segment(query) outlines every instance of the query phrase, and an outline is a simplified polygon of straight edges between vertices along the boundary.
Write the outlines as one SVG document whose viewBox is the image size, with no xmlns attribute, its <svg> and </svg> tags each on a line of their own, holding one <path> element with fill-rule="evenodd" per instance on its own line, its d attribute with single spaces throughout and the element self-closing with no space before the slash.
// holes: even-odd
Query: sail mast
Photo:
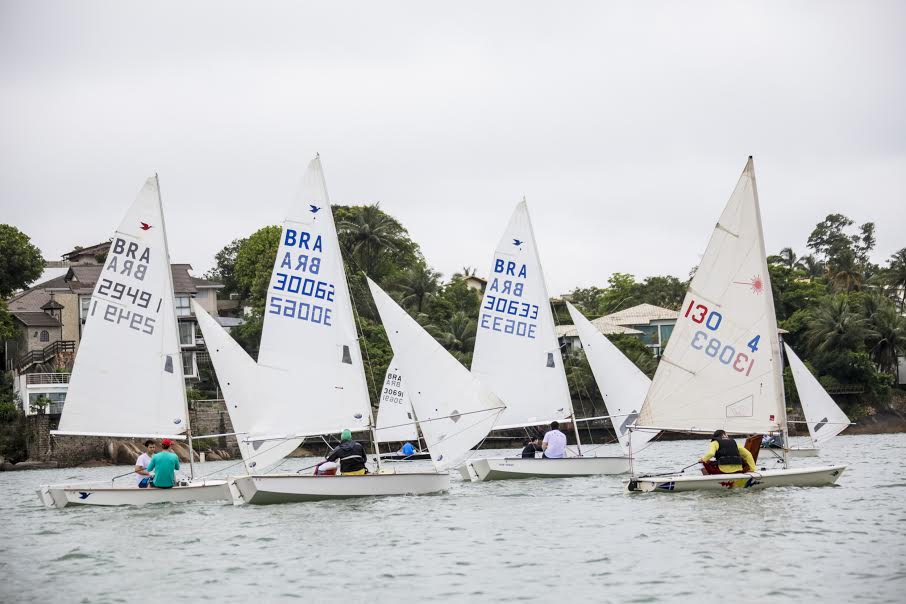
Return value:
<svg viewBox="0 0 906 604">
<path fill-rule="evenodd" d="M 766 305 L 766 312 L 768 316 L 769 335 L 774 367 L 773 375 L 776 395 L 779 400 L 779 423 L 781 427 L 783 438 L 783 459 L 784 467 L 788 466 L 788 458 L 789 438 L 783 377 L 782 358 L 782 350 L 778 330 L 772 286 L 767 261 L 759 199 L 757 189 L 753 158 L 749 156 L 746 168 L 750 176 L 755 209 L 755 217 L 757 232 L 757 241 L 759 248 L 759 257 L 762 264 L 765 295 L 769 296 L 770 303 Z"/>
<path fill-rule="evenodd" d="M 165 260 L 165 271 L 168 279 L 170 295 L 174 297 L 174 303 L 172 307 L 174 326 L 177 333 L 178 359 L 174 359 L 174 363 L 178 368 L 179 375 L 181 379 L 180 389 L 186 421 L 186 433 L 189 451 L 190 478 L 194 480 L 194 454 L 190 415 L 189 412 L 183 370 L 182 353 L 179 335 L 179 325 L 175 302 L 175 290 L 172 276 L 172 272 L 167 235 L 158 175 L 155 172 L 155 182 L 157 186 L 158 207 L 160 211 Z"/>
<path fill-rule="evenodd" d="M 549 296 L 549 292 L 544 275 L 536 240 L 532 222 L 526 211 L 530 239 L 537 262 L 540 281 L 542 285 L 545 296 L 544 310 L 547 314 L 547 325 L 554 326 L 553 311 Z M 566 391 L 566 397 L 569 406 L 571 421 L 575 432 L 577 452 L 581 457 L 581 442 L 577 419 L 571 396 L 565 374 L 560 348 L 558 347 L 554 354 L 560 362 L 560 371 L 564 377 L 563 381 Z M 527 206 L 525 196 L 521 202 Z"/>
</svg>

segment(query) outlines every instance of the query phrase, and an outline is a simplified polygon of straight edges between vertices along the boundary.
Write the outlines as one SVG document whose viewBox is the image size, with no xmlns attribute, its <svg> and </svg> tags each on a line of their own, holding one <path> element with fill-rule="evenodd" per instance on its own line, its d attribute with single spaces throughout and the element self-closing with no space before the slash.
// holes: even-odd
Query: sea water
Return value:
<svg viewBox="0 0 906 604">
<path fill-rule="evenodd" d="M 42 483 L 107 479 L 130 468 L 114 467 L 0 473 L 0 602 L 269 602 L 296 599 L 342 602 L 521 601 L 660 602 L 685 601 L 906 602 L 906 434 L 839 437 L 827 445 L 819 458 L 794 459 L 795 466 L 842 463 L 849 465 L 835 488 L 785 488 L 719 493 L 626 493 L 623 476 L 468 483 L 453 474 L 448 494 L 238 508 L 226 503 L 169 504 L 141 507 L 44 509 L 34 491 Z M 676 469 L 692 462 L 707 448 L 705 440 L 654 443 L 636 462 L 640 470 Z M 316 460 L 287 460 L 284 470 L 303 468 Z M 197 473 L 209 473 L 230 463 L 199 464 Z M 618 454 L 614 444 L 598 449 L 599 454 Z M 406 468 L 424 467 L 431 462 L 417 462 Z M 505 453 L 481 450 L 481 456 Z"/>
</svg>

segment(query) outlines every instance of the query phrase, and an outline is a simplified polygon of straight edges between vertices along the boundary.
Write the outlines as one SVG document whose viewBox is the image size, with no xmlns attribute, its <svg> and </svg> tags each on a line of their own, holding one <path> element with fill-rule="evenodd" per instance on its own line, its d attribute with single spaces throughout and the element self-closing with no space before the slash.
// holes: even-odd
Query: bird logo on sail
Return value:
<svg viewBox="0 0 906 604">
<path fill-rule="evenodd" d="M 311 204 L 309 204 L 310 210 L 311 213 L 315 214 L 320 211 L 321 208 L 318 206 Z"/>
<path fill-rule="evenodd" d="M 735 284 L 746 285 L 751 288 L 752 293 L 759 295 L 764 293 L 764 282 L 760 274 L 752 277 L 749 281 L 734 281 Z"/>
<path fill-rule="evenodd" d="M 147 231 L 153 227 L 149 224 L 145 222 L 140 222 L 140 227 L 143 231 Z"/>
<path fill-rule="evenodd" d="M 515 238 L 513 238 L 513 245 L 517 247 L 521 246 L 523 243 L 523 241 Z"/>
</svg>

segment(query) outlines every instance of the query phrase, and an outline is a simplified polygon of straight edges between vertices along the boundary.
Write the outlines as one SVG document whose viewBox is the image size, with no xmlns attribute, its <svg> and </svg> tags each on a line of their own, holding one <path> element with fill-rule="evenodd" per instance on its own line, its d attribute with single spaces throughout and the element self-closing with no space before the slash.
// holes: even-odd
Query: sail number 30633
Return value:
<svg viewBox="0 0 906 604">
<path fill-rule="evenodd" d="M 694 349 L 703 351 L 706 355 L 718 359 L 722 364 L 730 366 L 736 371 L 749 376 L 754 365 L 754 359 L 744 352 L 737 352 L 735 348 L 728 344 L 724 344 L 712 334 L 699 330 L 694 333 L 690 345 Z M 698 324 L 703 324 L 708 331 L 715 332 L 719 329 L 723 318 L 719 312 L 709 310 L 704 304 L 696 304 L 695 300 L 691 300 L 684 314 L 694 322 Z M 760 335 L 755 335 L 746 345 L 753 353 L 757 352 L 760 339 Z"/>
</svg>

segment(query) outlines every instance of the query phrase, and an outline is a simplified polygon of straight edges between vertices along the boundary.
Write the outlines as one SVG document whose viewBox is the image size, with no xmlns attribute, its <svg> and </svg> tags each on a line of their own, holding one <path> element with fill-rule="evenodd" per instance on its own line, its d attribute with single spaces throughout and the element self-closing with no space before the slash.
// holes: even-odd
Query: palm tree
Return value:
<svg viewBox="0 0 906 604">
<path fill-rule="evenodd" d="M 440 273 L 423 264 L 419 264 L 407 269 L 396 278 L 391 285 L 390 289 L 399 295 L 399 300 L 402 306 L 419 314 L 424 312 L 426 303 L 435 297 L 440 288 Z"/>
<path fill-rule="evenodd" d="M 398 239 L 400 227 L 395 220 L 380 210 L 378 204 L 372 204 L 361 208 L 351 220 L 343 220 L 338 225 L 338 234 L 348 257 L 353 257 L 361 269 L 374 278 L 378 277 L 375 271 L 386 254 L 399 249 Z"/>
<path fill-rule="evenodd" d="M 466 366 L 470 363 L 471 357 L 474 347 L 477 328 L 477 322 L 461 311 L 457 311 L 451 317 L 447 323 L 430 331 L 450 353 Z"/>
<path fill-rule="evenodd" d="M 896 375 L 898 368 L 898 356 L 906 350 L 906 319 L 899 314 L 893 302 L 882 294 L 876 293 L 866 298 L 863 308 L 867 324 L 870 330 L 866 340 L 871 358 L 882 372 Z"/>
<path fill-rule="evenodd" d="M 812 254 L 799 258 L 795 267 L 802 269 L 808 274 L 809 278 L 816 278 L 822 276 L 826 270 L 825 264 L 814 256 Z"/>
<path fill-rule="evenodd" d="M 855 256 L 850 250 L 845 250 L 835 257 L 832 263 L 828 263 L 828 271 L 831 282 L 835 290 L 840 291 L 857 291 L 861 290 L 864 280 L 864 276 L 863 267 L 860 267 Z"/>
<path fill-rule="evenodd" d="M 792 270 L 795 266 L 797 261 L 797 256 L 791 247 L 786 247 L 780 250 L 779 256 L 784 266 Z"/>
<path fill-rule="evenodd" d="M 894 292 L 899 298 L 898 302 L 901 310 L 906 306 L 906 248 L 903 248 L 893 254 L 890 259 L 888 268 L 884 272 L 884 280 L 886 284 L 894 288 Z"/>
<path fill-rule="evenodd" d="M 457 280 L 465 279 L 476 275 L 476 269 L 469 266 L 464 266 L 461 271 L 456 272 L 452 276 L 452 280 L 456 281 Z"/>
<path fill-rule="evenodd" d="M 823 298 L 808 320 L 805 335 L 806 342 L 812 351 L 822 353 L 847 350 L 852 351 L 859 350 L 872 332 L 868 326 L 868 320 L 851 309 L 848 299 L 845 295 L 834 295 L 836 296 Z"/>
</svg>

